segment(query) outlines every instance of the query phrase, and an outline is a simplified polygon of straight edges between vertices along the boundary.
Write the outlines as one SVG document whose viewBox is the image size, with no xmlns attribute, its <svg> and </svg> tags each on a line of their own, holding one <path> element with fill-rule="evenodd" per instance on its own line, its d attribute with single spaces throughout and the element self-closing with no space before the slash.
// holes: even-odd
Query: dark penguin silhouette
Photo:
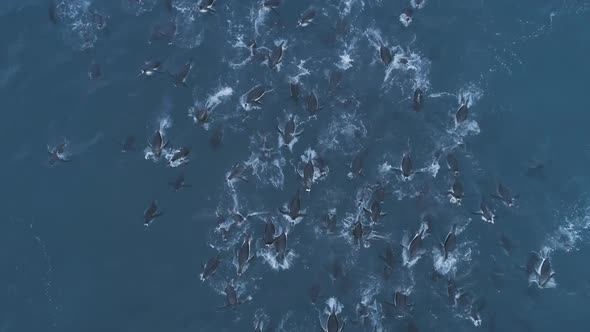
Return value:
<svg viewBox="0 0 590 332">
<path fill-rule="evenodd" d="M 238 162 L 239 163 L 237 163 L 233 165 L 231 170 L 226 178 L 227 181 L 240 180 L 247 182 L 248 182 L 248 178 L 244 175 L 246 169 L 245 165 L 242 164 Z"/>
<path fill-rule="evenodd" d="M 275 249 L 277 253 L 276 257 L 278 261 L 284 261 L 287 248 L 287 234 L 283 230 L 280 235 L 275 238 L 274 243 Z"/>
<path fill-rule="evenodd" d="M 486 222 L 494 224 L 495 222 L 495 217 L 496 217 L 494 213 L 490 207 L 487 201 L 483 196 L 480 203 L 480 210 L 476 212 L 473 212 L 473 214 L 481 216 L 482 220 Z"/>
<path fill-rule="evenodd" d="M 281 136 L 283 140 L 283 143 L 288 146 L 295 138 L 300 136 L 303 132 L 303 130 L 297 131 L 297 129 L 295 121 L 295 116 L 293 113 L 290 118 L 285 124 L 284 129 L 281 129 L 281 128 L 277 126 L 277 130 Z"/>
<path fill-rule="evenodd" d="M 323 107 L 319 107 L 319 103 L 316 95 L 314 91 L 312 91 L 307 95 L 306 100 L 305 98 L 306 102 L 307 109 L 310 114 L 310 115 L 314 115 L 318 113 L 322 108 Z"/>
<path fill-rule="evenodd" d="M 332 308 L 332 310 L 328 318 L 325 327 L 320 320 L 321 329 L 325 332 L 340 332 L 344 329 L 345 325 L 344 321 L 340 322 L 338 318 L 334 308 Z"/>
<path fill-rule="evenodd" d="M 163 213 L 158 211 L 157 202 L 156 200 L 153 200 L 150 204 L 148 208 L 144 211 L 144 226 L 147 227 L 151 225 L 156 219 L 162 215 L 162 214 Z"/>
<path fill-rule="evenodd" d="M 306 27 L 313 23 L 314 20 L 316 16 L 316 11 L 314 8 L 310 8 L 306 10 L 300 15 L 300 17 L 297 23 L 297 27 Z"/>
<path fill-rule="evenodd" d="M 170 166 L 171 166 L 176 162 L 186 161 L 191 151 L 191 147 L 181 147 L 178 151 L 174 153 L 168 164 Z"/>
<path fill-rule="evenodd" d="M 277 9 L 280 5 L 281 4 L 281 0 L 264 0 L 260 3 L 260 7 L 262 8 L 266 8 L 273 11 L 274 13 L 278 15 L 279 13 Z"/>
<path fill-rule="evenodd" d="M 239 299 L 236 290 L 232 284 L 228 283 L 228 284 L 225 289 L 226 300 L 226 304 L 219 309 L 222 309 L 227 308 L 236 309 L 238 305 L 242 303 Z"/>
<path fill-rule="evenodd" d="M 268 58 L 268 63 L 270 68 L 273 69 L 279 64 L 281 63 L 283 58 L 284 49 L 283 47 L 285 42 L 283 40 L 281 43 L 274 48 Z"/>
<path fill-rule="evenodd" d="M 220 257 L 221 256 L 217 255 L 215 256 L 210 258 L 203 267 L 203 271 L 200 275 L 201 281 L 204 281 L 209 278 L 209 277 L 214 275 L 220 263 Z"/>
<path fill-rule="evenodd" d="M 251 89 L 246 93 L 246 102 L 247 104 L 260 106 L 262 102 L 262 99 L 264 95 L 273 90 L 266 90 L 266 88 L 265 87 L 261 85 L 257 85 Z"/>
<path fill-rule="evenodd" d="M 237 272 L 238 276 L 243 274 L 243 273 L 248 266 L 249 263 L 253 257 L 249 256 L 251 255 L 251 235 L 247 235 L 239 249 L 237 255 L 237 259 L 238 265 Z"/>
<path fill-rule="evenodd" d="M 464 98 L 465 97 L 461 97 L 461 101 L 460 106 L 455 115 L 455 118 L 456 124 L 460 124 L 466 120 L 468 115 L 469 109 L 468 105 Z"/>
<path fill-rule="evenodd" d="M 290 96 L 293 100 L 297 101 L 300 95 L 300 86 L 298 82 L 290 82 L 290 87 L 289 85 L 290 91 Z"/>
<path fill-rule="evenodd" d="M 403 316 L 409 313 L 412 307 L 412 305 L 409 300 L 409 296 L 406 294 L 400 291 L 395 291 L 393 295 L 393 303 L 385 301 L 383 303 L 387 304 L 395 309 L 398 313 L 398 315 Z"/>
<path fill-rule="evenodd" d="M 56 147 L 50 150 L 48 150 L 49 158 L 48 162 L 49 166 L 53 166 L 59 162 L 63 163 L 70 162 L 71 162 L 71 159 L 67 159 L 65 156 L 65 152 L 67 145 L 67 143 L 61 143 Z"/>
<path fill-rule="evenodd" d="M 368 213 L 369 213 L 371 221 L 375 223 L 379 222 L 381 219 L 381 217 L 385 216 L 388 214 L 382 212 L 381 203 L 377 200 L 373 200 L 371 204 L 370 210 L 363 206 L 363 210 Z"/>
<path fill-rule="evenodd" d="M 462 199 L 464 195 L 464 191 L 463 186 L 459 179 L 457 178 L 456 177 L 451 188 L 447 193 L 455 199 L 458 204 L 460 204 Z"/>
<path fill-rule="evenodd" d="M 444 260 L 446 261 L 450 253 L 455 250 L 457 241 L 456 236 L 456 225 L 453 225 L 450 231 L 447 235 L 443 243 L 444 256 Z"/>
<path fill-rule="evenodd" d="M 164 141 L 163 136 L 160 130 L 158 130 L 160 129 L 156 130 L 150 141 L 149 145 L 153 154 L 156 158 L 160 157 L 163 150 L 168 144 L 169 143 Z"/>
<path fill-rule="evenodd" d="M 162 73 L 158 70 L 161 68 L 161 62 L 158 60 L 148 60 L 150 61 L 145 61 L 140 72 L 137 77 L 144 76 L 151 76 L 156 73 Z"/>
<path fill-rule="evenodd" d="M 446 157 L 446 161 L 448 168 L 454 175 L 454 176 L 458 176 L 459 174 L 459 163 L 457 159 L 453 153 L 448 153 Z"/>
<path fill-rule="evenodd" d="M 184 188 L 190 188 L 191 186 L 186 183 L 184 174 L 180 173 L 174 181 L 169 183 L 175 191 L 177 192 Z"/>
<path fill-rule="evenodd" d="M 48 12 L 48 16 L 51 23 L 55 25 L 59 24 L 59 18 L 57 12 L 57 7 L 56 0 L 51 0 L 49 1 Z"/>
<path fill-rule="evenodd" d="M 338 70 L 332 70 L 330 74 L 328 84 L 328 93 L 329 95 L 333 95 L 336 91 L 340 85 L 342 80 L 343 75 L 342 71 Z"/>
<path fill-rule="evenodd" d="M 381 43 L 379 50 L 379 55 L 382 62 L 385 66 L 387 66 L 391 63 L 393 59 L 392 55 L 391 50 Z"/>
<path fill-rule="evenodd" d="M 291 222 L 295 222 L 297 218 L 305 216 L 307 214 L 301 213 L 301 211 L 300 190 L 298 188 L 297 190 L 290 202 L 287 210 L 283 208 L 280 208 L 279 211 L 282 214 L 289 217 L 291 220 Z"/>
<path fill-rule="evenodd" d="M 423 102 L 423 92 L 420 88 L 416 88 L 413 95 L 413 109 L 415 112 L 419 112 L 422 110 Z"/>
<path fill-rule="evenodd" d="M 314 182 L 314 177 L 315 169 L 312 161 L 310 158 L 304 167 L 303 174 L 300 174 L 301 178 L 302 176 L 304 190 L 309 193 Z"/>
<path fill-rule="evenodd" d="M 214 7 L 216 0 L 200 0 L 198 6 L 197 5 L 198 10 L 202 13 L 209 13 L 216 12 L 216 10 Z"/>
<path fill-rule="evenodd" d="M 136 137 L 133 135 L 129 135 L 124 139 L 116 142 L 120 147 L 121 148 L 121 152 L 125 153 L 130 152 L 135 150 Z"/>
<path fill-rule="evenodd" d="M 493 197 L 502 201 L 505 205 L 509 207 L 513 207 L 515 204 L 515 199 L 517 199 L 518 195 L 513 196 L 509 188 L 505 186 L 502 182 L 498 182 L 498 183 L 495 194 L 492 194 L 492 198 Z"/>
<path fill-rule="evenodd" d="M 170 75 L 173 79 L 175 87 L 176 86 L 181 86 L 188 87 L 187 83 L 186 83 L 188 76 L 190 73 L 194 64 L 193 59 L 189 59 L 183 66 L 181 70 L 178 73 L 174 74 L 171 73 Z"/>
<path fill-rule="evenodd" d="M 363 160 L 366 156 L 366 151 L 362 151 L 358 153 L 354 156 L 354 157 L 350 164 L 351 165 L 346 165 L 350 168 L 350 172 L 349 176 L 364 176 L 363 165 Z"/>
<path fill-rule="evenodd" d="M 265 245 L 269 246 L 273 244 L 275 240 L 275 226 L 271 218 L 268 218 L 265 224 L 263 240 Z"/>
<path fill-rule="evenodd" d="M 215 127 L 212 131 L 212 133 L 209 139 L 209 143 L 212 148 L 216 149 L 220 148 L 223 142 L 224 132 L 223 127 L 220 125 Z"/>
</svg>

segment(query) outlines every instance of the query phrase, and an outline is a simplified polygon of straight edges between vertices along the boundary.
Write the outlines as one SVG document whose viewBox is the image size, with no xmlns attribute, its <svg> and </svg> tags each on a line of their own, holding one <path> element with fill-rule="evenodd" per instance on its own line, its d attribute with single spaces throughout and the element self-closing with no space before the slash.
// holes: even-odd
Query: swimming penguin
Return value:
<svg viewBox="0 0 590 332">
<path fill-rule="evenodd" d="M 446 161 L 448 168 L 454 175 L 454 176 L 458 176 L 459 174 L 459 163 L 457 159 L 453 153 L 448 153 L 446 157 Z"/>
<path fill-rule="evenodd" d="M 416 323 L 414 319 L 410 319 L 408 322 L 407 328 L 407 332 L 419 332 L 419 330 Z"/>
<path fill-rule="evenodd" d="M 333 95 L 341 83 L 343 74 L 342 71 L 338 70 L 332 70 L 330 74 L 328 84 L 328 93 L 329 95 Z"/>
<path fill-rule="evenodd" d="M 376 223 L 380 221 L 381 217 L 385 216 L 388 214 L 382 212 L 380 202 L 377 200 L 373 200 L 371 204 L 370 210 L 363 206 L 363 210 L 368 213 L 369 213 L 371 221 L 374 223 Z"/>
<path fill-rule="evenodd" d="M 122 152 L 126 153 L 135 150 L 136 137 L 133 135 L 128 135 L 126 138 L 120 141 L 116 141 L 116 142 L 120 147 Z"/>
<path fill-rule="evenodd" d="M 297 27 L 306 27 L 313 23 L 314 20 L 316 15 L 316 10 L 313 8 L 309 8 L 301 14 L 300 18 L 298 20 L 296 28 Z"/>
<path fill-rule="evenodd" d="M 294 100 L 298 100 L 300 93 L 300 86 L 298 82 L 290 82 L 290 97 Z"/>
<path fill-rule="evenodd" d="M 542 255 L 539 255 L 540 260 L 537 265 L 535 269 L 536 281 L 539 287 L 542 288 L 546 287 L 552 280 L 555 274 L 551 267 L 551 264 L 546 252 L 543 252 Z"/>
<path fill-rule="evenodd" d="M 348 167 L 350 168 L 349 177 L 356 176 L 364 176 L 363 165 L 363 158 L 366 153 L 367 152 L 364 151 L 357 153 L 353 159 Z"/>
<path fill-rule="evenodd" d="M 268 218 L 265 224 L 263 240 L 265 245 L 269 246 L 273 244 L 275 240 L 275 226 L 271 218 Z"/>
<path fill-rule="evenodd" d="M 413 110 L 416 112 L 420 112 L 422 108 L 423 104 L 423 92 L 420 88 L 416 88 L 413 95 Z"/>
<path fill-rule="evenodd" d="M 461 205 L 461 201 L 464 195 L 464 191 L 463 186 L 459 179 L 456 177 L 451 188 L 447 193 L 451 198 L 451 201 L 459 205 Z"/>
<path fill-rule="evenodd" d="M 246 170 L 246 166 L 242 164 L 238 162 L 239 163 L 235 163 L 229 173 L 228 175 L 227 173 L 226 179 L 229 183 L 230 182 L 234 180 L 241 180 L 247 182 L 249 182 L 247 178 L 244 174 Z"/>
<path fill-rule="evenodd" d="M 444 256 L 444 260 L 446 261 L 450 253 L 455 250 L 457 241 L 456 236 L 456 225 L 454 224 L 451 229 L 449 233 L 447 235 L 443 243 Z"/>
<path fill-rule="evenodd" d="M 92 61 L 88 71 L 88 75 L 89 79 L 93 80 L 97 80 L 101 78 L 102 76 L 102 70 L 100 65 L 94 61 Z"/>
<path fill-rule="evenodd" d="M 465 97 L 462 97 L 460 106 L 456 113 L 455 117 L 456 123 L 457 125 L 465 121 L 466 120 L 468 115 L 469 109 L 468 105 L 464 98 Z"/>
<path fill-rule="evenodd" d="M 505 186 L 502 182 L 498 182 L 497 188 L 495 194 L 492 194 L 492 197 L 496 198 L 502 201 L 505 205 L 509 207 L 513 207 L 515 203 L 515 199 L 517 199 L 518 195 L 513 196 L 509 188 Z"/>
<path fill-rule="evenodd" d="M 57 7 L 56 0 L 50 0 L 49 2 L 48 11 L 48 15 L 51 23 L 55 25 L 59 24 L 59 20 L 57 12 Z"/>
<path fill-rule="evenodd" d="M 239 249 L 237 255 L 237 263 L 238 261 L 237 274 L 238 276 L 243 274 L 243 272 L 247 269 L 249 262 L 254 258 L 250 256 L 251 252 L 251 235 L 247 235 Z"/>
<path fill-rule="evenodd" d="M 182 147 L 176 152 L 175 152 L 171 158 L 168 163 L 168 166 L 172 166 L 176 164 L 180 165 L 182 163 L 186 163 L 188 159 L 188 157 L 191 151 L 191 147 Z"/>
<path fill-rule="evenodd" d="M 180 86 L 181 85 L 185 87 L 189 87 L 188 86 L 186 82 L 192 68 L 194 64 L 193 59 L 189 59 L 183 66 L 181 70 L 178 73 L 174 74 L 170 74 L 174 81 L 174 85 L 176 86 Z"/>
<path fill-rule="evenodd" d="M 336 231 L 337 224 L 336 215 L 336 211 L 334 208 L 327 213 L 321 216 L 321 223 L 322 227 L 333 233 Z"/>
<path fill-rule="evenodd" d="M 314 181 L 314 177 L 315 169 L 312 161 L 310 158 L 306 164 L 303 171 L 303 174 L 300 174 L 303 180 L 303 186 L 306 192 L 310 192 L 311 190 L 311 186 L 313 185 Z"/>
<path fill-rule="evenodd" d="M 257 85 L 248 91 L 246 95 L 246 103 L 247 103 L 251 105 L 256 105 L 260 106 L 264 95 L 273 90 L 266 90 L 264 86 L 260 85 Z"/>
<path fill-rule="evenodd" d="M 321 287 L 318 285 L 312 285 L 309 290 L 310 302 L 311 300 L 312 304 L 316 304 L 320 296 L 321 292 Z"/>
<path fill-rule="evenodd" d="M 295 222 L 297 218 L 305 216 L 306 214 L 301 212 L 300 190 L 298 188 L 295 194 L 291 200 L 288 207 L 288 210 L 283 209 L 285 208 L 280 208 L 279 211 L 282 214 L 289 217 L 291 221 L 291 222 Z"/>
<path fill-rule="evenodd" d="M 164 142 L 163 136 L 160 130 L 156 130 L 150 141 L 149 145 L 152 152 L 155 157 L 158 158 L 160 157 L 163 150 L 168 144 L 168 142 Z"/>
<path fill-rule="evenodd" d="M 416 233 L 410 242 L 407 248 L 408 252 L 409 261 L 411 261 L 417 258 L 421 253 L 423 238 L 425 237 L 425 233 L 428 228 L 428 227 L 421 226 L 420 230 Z"/>
<path fill-rule="evenodd" d="M 480 204 L 480 210 L 476 212 L 473 212 L 473 214 L 478 215 L 480 215 L 482 220 L 489 223 L 494 224 L 495 222 L 495 215 L 489 206 L 487 201 L 486 199 L 482 197 Z"/>
<path fill-rule="evenodd" d="M 360 245 L 363 240 L 364 232 L 363 225 L 359 218 L 357 220 L 353 226 L 352 233 L 355 244 L 359 244 Z"/>
<path fill-rule="evenodd" d="M 221 125 L 215 127 L 212 131 L 212 133 L 209 139 L 210 146 L 214 149 L 218 149 L 221 145 L 223 142 L 224 133 L 223 128 Z"/>
<path fill-rule="evenodd" d="M 56 147 L 50 150 L 48 150 L 49 155 L 49 159 L 48 162 L 49 166 L 54 166 L 57 162 L 61 162 L 63 163 L 72 161 L 70 160 L 72 159 L 67 159 L 65 155 L 67 144 L 68 143 L 61 143 Z"/>
<path fill-rule="evenodd" d="M 162 212 L 158 212 L 157 201 L 153 200 L 150 204 L 148 208 L 144 211 L 144 226 L 147 227 L 151 225 L 155 220 L 157 218 L 162 215 Z"/>
<path fill-rule="evenodd" d="M 409 296 L 406 294 L 400 291 L 395 291 L 393 295 L 393 303 L 392 303 L 385 301 L 383 302 L 391 306 L 402 316 L 409 313 L 410 309 L 411 309 L 412 305 L 409 301 Z"/>
<path fill-rule="evenodd" d="M 155 26 L 152 30 L 148 43 L 151 44 L 155 40 L 165 40 L 168 45 L 172 45 L 176 34 L 176 24 L 174 21 L 170 21 L 169 23 L 163 26 Z"/>
<path fill-rule="evenodd" d="M 284 129 L 281 129 L 281 128 L 277 126 L 277 130 L 282 138 L 284 145 L 289 146 L 289 145 L 292 141 L 303 133 L 303 130 L 299 131 L 297 131 L 297 129 L 295 121 L 295 116 L 296 115 L 292 114 L 289 120 L 285 124 Z"/>
<path fill-rule="evenodd" d="M 196 125 L 201 124 L 199 125 L 204 125 L 210 122 L 211 111 L 209 108 L 205 107 L 206 108 L 201 109 L 195 113 L 193 113 L 193 120 L 195 124 Z"/>
<path fill-rule="evenodd" d="M 275 250 L 277 251 L 277 257 L 276 255 L 277 260 L 281 262 L 284 261 L 287 248 L 287 234 L 283 230 L 280 235 L 275 238 L 274 243 Z"/>
<path fill-rule="evenodd" d="M 395 256 L 393 250 L 393 248 L 389 245 L 388 245 L 385 250 L 383 255 L 382 255 L 377 256 L 382 260 L 387 267 L 392 268 L 394 267 L 395 260 Z"/>
<path fill-rule="evenodd" d="M 184 174 L 181 173 L 181 174 L 177 176 L 177 177 L 174 181 L 169 183 L 175 191 L 177 192 L 184 188 L 190 188 L 191 186 L 187 184 L 186 183 Z"/>
<path fill-rule="evenodd" d="M 271 69 L 273 69 L 282 61 L 283 57 L 284 50 L 283 46 L 285 42 L 281 40 L 280 44 L 275 47 L 271 53 L 268 58 L 268 64 Z"/>
<path fill-rule="evenodd" d="M 280 5 L 281 4 L 281 0 L 263 0 L 260 4 L 260 8 L 264 8 L 269 9 L 276 13 L 277 14 L 279 14 L 277 9 Z"/>
<path fill-rule="evenodd" d="M 525 267 L 525 271 L 529 277 L 537 273 L 536 272 L 537 266 L 540 266 L 542 261 L 538 254 L 535 252 L 531 252 L 527 261 L 527 265 Z"/>
<path fill-rule="evenodd" d="M 391 50 L 381 43 L 379 50 L 379 55 L 382 62 L 385 66 L 387 66 L 392 62 L 393 58 L 391 52 Z"/>
<path fill-rule="evenodd" d="M 406 27 L 407 27 L 411 24 L 413 20 L 412 17 L 414 12 L 412 8 L 411 7 L 407 7 L 403 9 L 402 12 L 399 17 L 399 21 Z"/>
<path fill-rule="evenodd" d="M 200 0 L 198 5 L 197 7 L 199 11 L 199 12 L 204 13 L 216 12 L 216 10 L 214 7 L 216 0 Z"/>
<path fill-rule="evenodd" d="M 218 253 L 216 256 L 210 258 L 203 267 L 203 271 L 200 275 L 201 282 L 202 281 L 204 281 L 211 276 L 214 275 L 220 263 L 220 257 Z"/>
<path fill-rule="evenodd" d="M 385 196 L 388 195 L 392 194 L 392 192 L 386 190 L 385 186 L 382 183 L 378 182 L 369 189 L 373 192 L 372 193 L 373 199 L 378 201 L 382 203 L 383 202 L 385 201 Z"/>
<path fill-rule="evenodd" d="M 332 308 L 326 324 L 325 326 L 323 325 L 321 321 L 320 320 L 320 325 L 321 329 L 325 332 L 340 332 L 344 329 L 345 325 L 344 321 L 341 322 L 339 321 L 335 311 L 335 308 Z"/>
<path fill-rule="evenodd" d="M 225 289 L 226 300 L 226 304 L 220 308 L 230 308 L 235 309 L 241 302 L 238 298 L 238 296 L 234 286 L 229 283 L 228 284 Z"/>
<path fill-rule="evenodd" d="M 156 73 L 162 73 L 158 70 L 161 68 L 161 62 L 158 60 L 148 60 L 150 61 L 145 61 L 144 64 L 137 77 L 139 77 L 143 75 L 147 76 L 151 76 Z"/>
<path fill-rule="evenodd" d="M 317 96 L 316 96 L 314 91 L 312 91 L 307 95 L 306 100 L 306 104 L 308 112 L 312 115 L 316 115 L 318 111 L 322 109 L 322 107 L 319 107 Z"/>
</svg>

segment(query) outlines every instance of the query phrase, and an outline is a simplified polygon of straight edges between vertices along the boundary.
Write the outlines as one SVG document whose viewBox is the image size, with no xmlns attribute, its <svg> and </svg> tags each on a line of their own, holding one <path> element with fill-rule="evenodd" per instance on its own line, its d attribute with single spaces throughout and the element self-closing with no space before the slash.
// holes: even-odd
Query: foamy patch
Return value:
<svg viewBox="0 0 590 332">
<path fill-rule="evenodd" d="M 294 261 L 297 256 L 293 250 L 289 249 L 285 252 L 283 259 L 279 259 L 279 255 L 273 246 L 269 246 L 259 250 L 258 255 L 262 257 L 267 264 L 275 271 L 284 270 L 288 270 L 292 266 Z"/>
<path fill-rule="evenodd" d="M 345 112 L 334 115 L 332 121 L 328 124 L 327 129 L 320 133 L 319 138 L 319 145 L 324 148 L 336 151 L 345 151 L 357 150 L 360 146 L 359 140 L 367 136 L 367 129 L 362 121 L 356 113 L 347 113 Z"/>
<path fill-rule="evenodd" d="M 140 16 L 145 13 L 151 11 L 155 6 L 158 0 L 121 0 L 122 6 L 124 10 L 136 16 Z"/>
<path fill-rule="evenodd" d="M 411 0 L 410 3 L 412 7 L 419 10 L 424 8 L 426 4 L 426 0 Z"/>
<path fill-rule="evenodd" d="M 245 164 L 252 169 L 252 174 L 263 184 L 270 184 L 278 189 L 282 189 L 284 181 L 283 167 L 286 165 L 286 161 L 279 151 L 272 148 L 267 147 L 267 141 L 268 135 L 256 135 L 251 138 L 250 146 L 252 150 L 250 157 L 245 163 Z"/>
<path fill-rule="evenodd" d="M 162 155 L 167 162 L 169 167 L 173 167 L 174 168 L 182 165 L 188 163 L 189 159 L 189 156 L 186 156 L 173 161 L 172 160 L 175 154 L 181 151 L 182 150 L 177 148 L 175 149 L 166 149 L 162 150 Z"/>
<path fill-rule="evenodd" d="M 402 13 L 401 15 L 400 13 L 399 19 L 400 23 L 405 27 L 409 27 L 413 20 L 411 16 L 407 15 L 406 13 Z"/>
<path fill-rule="evenodd" d="M 218 91 L 213 94 L 209 96 L 205 104 L 205 107 L 211 110 L 212 110 L 224 101 L 233 95 L 234 90 L 230 87 L 224 86 L 226 87 L 220 87 Z"/>
<path fill-rule="evenodd" d="M 80 50 L 85 50 L 93 47 L 98 39 L 100 34 L 107 26 L 108 16 L 94 9 L 91 9 L 92 1 L 82 1 L 63 0 L 55 2 L 55 12 L 59 22 L 68 30 L 64 32 L 65 39 L 74 47 Z"/>
<path fill-rule="evenodd" d="M 339 68 L 343 70 L 346 70 L 353 67 L 353 62 L 354 62 L 350 55 L 347 51 L 344 51 L 343 53 L 339 55 L 340 61 L 335 65 Z"/>
<path fill-rule="evenodd" d="M 174 0 L 175 15 L 174 19 L 176 26 L 176 32 L 174 38 L 174 44 L 178 47 L 189 49 L 192 49 L 200 45 L 204 39 L 204 35 L 203 24 L 197 23 L 197 17 L 199 13 L 193 0 Z"/>
</svg>

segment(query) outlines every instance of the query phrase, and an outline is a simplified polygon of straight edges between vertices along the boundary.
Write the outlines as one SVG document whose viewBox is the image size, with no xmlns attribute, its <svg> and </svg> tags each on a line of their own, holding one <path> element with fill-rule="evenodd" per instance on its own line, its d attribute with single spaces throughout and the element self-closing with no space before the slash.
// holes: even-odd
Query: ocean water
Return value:
<svg viewBox="0 0 590 332">
<path fill-rule="evenodd" d="M 200 12 L 194 0 L 7 0 L 0 2 L 0 99 L 2 103 L 1 137 L 3 142 L 0 237 L 0 331 L 318 331 L 334 312 L 343 331 L 480 331 L 521 331 L 586 330 L 590 297 L 590 228 L 590 137 L 586 78 L 590 77 L 590 2 L 581 0 L 489 1 L 282 0 L 275 9 L 263 8 L 256 1 L 216 0 L 215 11 Z M 286 233 L 286 250 L 279 254 L 275 244 L 267 246 L 263 240 L 267 221 L 275 225 L 274 238 Z M 293 117 L 298 135 L 289 145 L 277 132 Z M 500 182 L 516 197 L 511 207 L 493 196 Z M 298 191 L 303 215 L 293 220 L 284 214 Z M 404 153 L 411 156 L 415 173 L 406 179 L 398 170 Z M 483 198 L 495 215 L 494 224 L 485 221 L 476 213 Z M 155 131 L 168 143 L 158 159 L 150 147 Z M 144 213 L 154 199 L 162 214 L 145 227 Z M 298 17 L 309 8 L 316 10 L 313 24 L 297 28 Z M 456 178 L 463 184 L 464 196 L 459 202 L 447 194 Z M 248 102 L 247 93 L 260 84 L 266 91 L 259 104 Z M 214 274 L 201 279 L 205 263 L 217 255 L 220 261 Z M 301 177 L 308 162 L 313 164 L 311 191 L 306 191 Z M 284 57 L 276 67 L 269 66 L 267 56 L 282 45 Z M 139 75 L 145 61 L 162 61 L 154 75 Z M 246 267 L 238 269 L 240 248 L 251 239 Z M 452 152 L 461 168 L 457 177 L 450 171 L 445 158 Z M 445 256 L 443 242 L 453 227 L 457 242 Z M 190 60 L 193 64 L 183 85 L 173 79 Z M 424 100 L 418 113 L 413 110 L 413 95 L 420 88 Z M 189 160 L 171 161 L 181 147 L 190 147 Z M 393 305 L 395 292 L 407 295 L 411 306 Z M 371 218 L 373 201 L 378 200 L 383 213 L 375 223 Z M 205 108 L 210 112 L 207 124 L 195 123 L 195 115 Z M 309 114 L 308 95 L 316 95 L 320 111 Z M 351 173 L 351 164 L 357 155 L 362 161 L 362 175 Z M 462 105 L 469 109 L 466 121 L 456 123 L 455 115 Z M 227 305 L 228 284 L 236 290 L 238 304 Z M 136 137 L 134 147 L 123 153 L 121 143 L 128 136 Z M 170 183 L 184 174 L 187 186 L 176 191 Z M 290 97 L 289 83 L 297 83 L 302 92 L 298 99 Z M 382 63 L 379 47 L 390 50 L 391 64 Z M 245 179 L 226 180 L 233 169 L 240 168 Z M 387 192 L 381 200 L 373 193 L 377 183 Z M 363 225 L 363 238 L 354 240 L 353 228 Z M 389 247 L 394 259 L 386 265 L 382 258 Z M 411 22 L 399 20 L 411 8 Z M 222 136 L 221 144 L 214 146 L 212 138 Z M 527 268 L 532 251 L 537 259 Z"/>
</svg>

